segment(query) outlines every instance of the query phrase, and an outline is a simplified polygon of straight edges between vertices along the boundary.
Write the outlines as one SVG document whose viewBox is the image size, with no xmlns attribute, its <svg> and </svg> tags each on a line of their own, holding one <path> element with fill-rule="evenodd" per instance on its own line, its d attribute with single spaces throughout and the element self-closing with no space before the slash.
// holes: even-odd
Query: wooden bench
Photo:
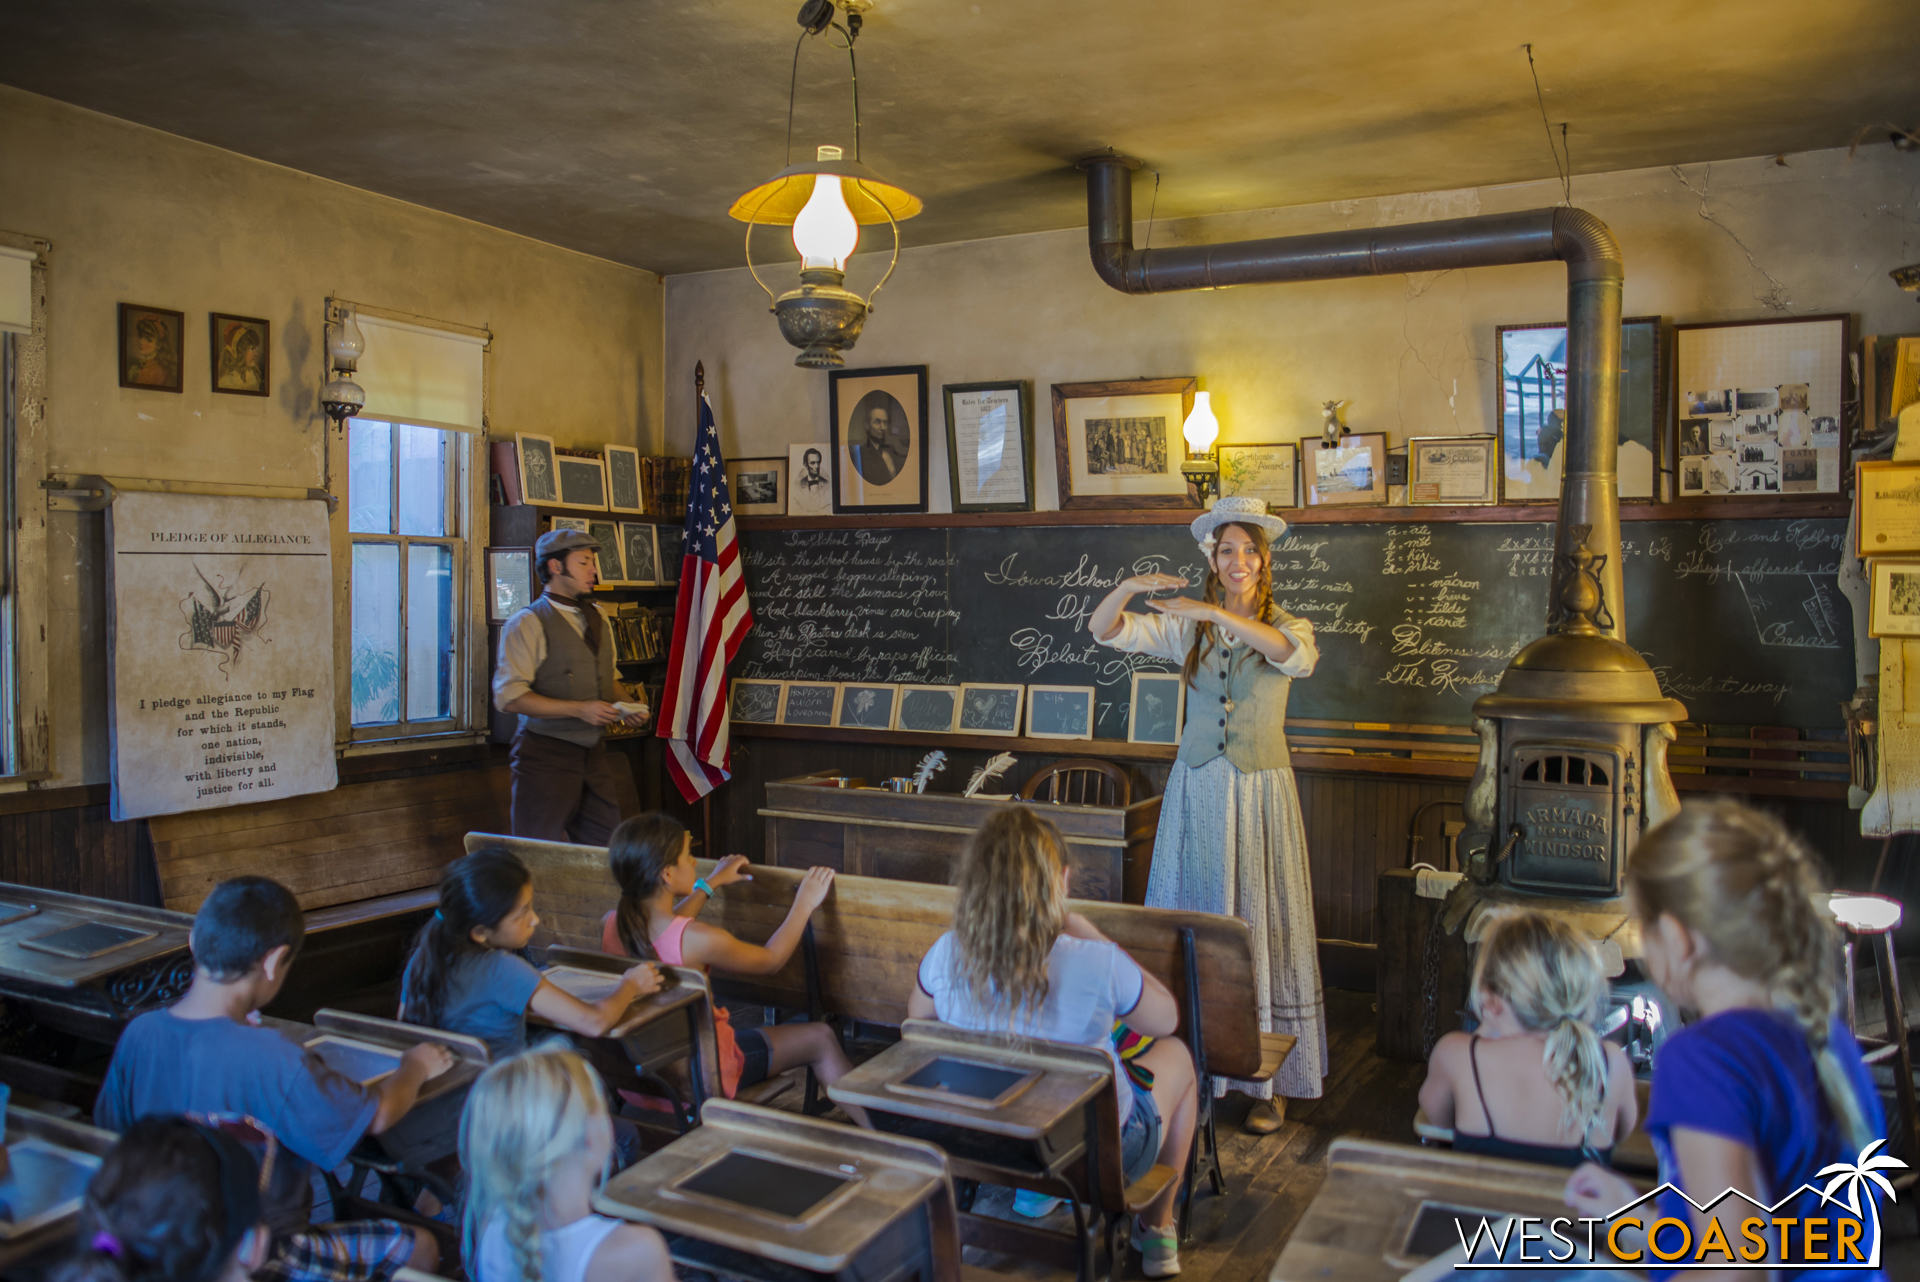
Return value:
<svg viewBox="0 0 1920 1282">
<path fill-rule="evenodd" d="M 168 908 L 191 914 L 219 881 L 245 874 L 267 876 L 290 888 L 307 914 L 307 939 L 287 985 L 268 1013 L 305 1021 L 322 1005 L 391 1016 L 407 946 L 437 901 L 437 885 L 446 864 L 462 854 L 462 836 L 476 828 L 507 829 L 510 817 L 510 771 L 503 765 L 341 786 L 331 792 L 151 819 L 150 827 L 162 895 Z M 615 771 L 628 795 L 620 797 L 624 810 L 640 809 L 629 773 Z"/>
<path fill-rule="evenodd" d="M 804 1011 L 814 999 L 833 1017 L 897 1028 L 907 1020 L 906 1000 L 915 985 L 919 961 L 951 923 L 956 892 L 953 887 L 842 875 L 810 924 L 811 947 L 802 947 L 781 971 L 765 977 L 720 976 L 713 983 L 717 997 Z M 1236 917 L 1077 900 L 1072 906 L 1170 988 L 1182 1012 L 1178 1034 L 1193 1054 L 1197 1072 L 1259 1082 L 1271 1078 L 1294 1048 L 1294 1037 L 1259 1030 L 1250 930 Z M 543 920 L 534 942 L 598 949 L 603 920 L 620 896 L 602 848 L 471 833 L 466 847 L 502 846 L 514 851 L 533 868 L 536 910 Z M 704 908 L 700 918 L 749 941 L 765 941 L 786 917 L 804 872 L 755 865 L 752 880 L 724 887 Z M 1200 1126 L 1182 1202 L 1183 1223 L 1195 1181 L 1204 1175 L 1218 1194 L 1226 1190 L 1218 1164 L 1211 1092 L 1200 1091 Z"/>
</svg>

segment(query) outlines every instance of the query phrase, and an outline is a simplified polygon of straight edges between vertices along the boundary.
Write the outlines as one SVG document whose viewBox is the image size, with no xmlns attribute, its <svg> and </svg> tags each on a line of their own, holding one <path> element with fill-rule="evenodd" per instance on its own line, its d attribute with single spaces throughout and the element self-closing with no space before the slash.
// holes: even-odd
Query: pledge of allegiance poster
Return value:
<svg viewBox="0 0 1920 1282">
<path fill-rule="evenodd" d="M 327 508 L 317 501 L 122 492 L 109 509 L 110 712 L 113 747 L 112 814 L 118 820 L 236 805 L 329 790 L 337 785 L 334 752 L 332 585 Z"/>
</svg>

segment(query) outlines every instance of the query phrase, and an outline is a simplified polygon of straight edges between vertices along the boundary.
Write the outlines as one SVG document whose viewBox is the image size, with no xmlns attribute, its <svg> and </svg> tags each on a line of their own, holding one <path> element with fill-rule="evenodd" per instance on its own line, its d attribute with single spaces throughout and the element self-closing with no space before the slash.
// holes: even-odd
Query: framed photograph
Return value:
<svg viewBox="0 0 1920 1282">
<path fill-rule="evenodd" d="M 634 447 L 607 443 L 603 448 L 606 469 L 607 509 L 615 513 L 644 514 L 644 506 L 640 475 L 640 456 Z"/>
<path fill-rule="evenodd" d="M 552 506 L 558 502 L 560 495 L 555 460 L 554 444 L 550 437 L 528 433 L 517 433 L 515 437 L 523 501 L 528 504 Z"/>
<path fill-rule="evenodd" d="M 1900 554 L 1920 554 L 1920 463 L 1870 460 L 1856 464 L 1858 517 L 1855 554 L 1863 558 Z"/>
<path fill-rule="evenodd" d="M 1096 694 L 1095 687 L 1079 687 L 1034 685 L 1027 688 L 1027 738 L 1092 739 Z"/>
<path fill-rule="evenodd" d="M 1186 455 L 1182 426 L 1193 402 L 1197 377 L 1051 385 L 1060 509 L 1200 508 L 1180 469 Z"/>
<path fill-rule="evenodd" d="M 1692 324 L 1675 326 L 1676 456 L 1708 458 L 1707 493 L 1735 495 L 1838 494 L 1846 482 L 1842 407 L 1849 395 L 1846 360 L 1851 318 L 1839 314 L 1719 324 Z"/>
<path fill-rule="evenodd" d="M 786 477 L 789 460 L 784 458 L 725 459 L 724 469 L 735 516 L 779 516 L 787 514 Z"/>
<path fill-rule="evenodd" d="M 856 728 L 874 730 L 890 730 L 892 726 L 899 690 L 898 684 L 878 683 L 850 683 L 843 684 L 836 725 L 845 728 Z"/>
<path fill-rule="evenodd" d="M 734 679 L 730 689 L 730 717 L 731 721 L 761 724 L 778 724 L 784 681 L 771 680 Z"/>
<path fill-rule="evenodd" d="M 270 321 L 213 312 L 210 316 L 210 347 L 212 391 L 216 393 L 266 397 L 270 394 Z"/>
<path fill-rule="evenodd" d="M 957 729 L 958 733 L 983 735 L 1018 736 L 1021 728 L 1020 714 L 1025 687 L 1019 684 L 966 683 L 961 686 L 961 701 Z"/>
<path fill-rule="evenodd" d="M 831 682 L 789 681 L 784 684 L 780 707 L 780 724 L 828 727 L 835 725 L 840 703 L 841 685 Z"/>
<path fill-rule="evenodd" d="M 1236 496 L 1260 498 L 1266 502 L 1270 511 L 1298 507 L 1297 471 L 1298 453 L 1296 445 L 1290 442 L 1280 443 L 1222 444 L 1217 447 L 1220 492 L 1223 497 Z"/>
<path fill-rule="evenodd" d="M 1920 560 L 1899 558 L 1875 558 L 1870 561 L 1871 599 L 1869 635 L 1878 638 L 1920 638 Z"/>
<path fill-rule="evenodd" d="M 947 447 L 953 512 L 1032 511 L 1034 506 L 1032 403 L 1030 382 L 1018 381 L 943 385 Z"/>
<path fill-rule="evenodd" d="M 120 302 L 118 309 L 119 387 L 179 393 L 183 391 L 183 370 L 184 316 L 182 312 Z"/>
<path fill-rule="evenodd" d="M 589 521 L 587 533 L 599 544 L 598 562 L 600 569 L 600 582 L 610 585 L 627 585 L 630 581 L 626 570 L 624 542 L 621 538 L 618 525 L 611 521 Z"/>
<path fill-rule="evenodd" d="M 523 547 L 488 547 L 485 551 L 488 586 L 488 622 L 503 623 L 520 610 L 528 607 L 539 593 L 532 562 L 532 549 Z"/>
<path fill-rule="evenodd" d="M 833 514 L 833 485 L 827 460 L 832 450 L 831 445 L 809 443 L 791 446 L 788 465 L 787 516 L 829 516 Z"/>
<path fill-rule="evenodd" d="M 927 369 L 925 365 L 829 371 L 833 511 L 837 514 L 921 513 L 927 510 L 927 448 L 926 435 Z"/>
<path fill-rule="evenodd" d="M 598 457 L 585 457 L 560 453 L 555 451 L 554 459 L 559 495 L 553 505 L 568 508 L 604 511 L 606 506 L 604 461 Z"/>
<path fill-rule="evenodd" d="M 1492 505 L 1500 501 L 1499 436 L 1490 434 L 1446 437 L 1416 437 L 1408 439 L 1408 501 L 1410 505 Z"/>
<path fill-rule="evenodd" d="M 1677 492 L 1679 497 L 1705 497 L 1708 493 L 1708 478 L 1710 470 L 1710 461 L 1706 455 L 1693 456 L 1681 455 L 1677 461 Z"/>
<path fill-rule="evenodd" d="M 637 586 L 653 586 L 659 581 L 657 549 L 654 538 L 654 528 L 651 524 L 635 522 L 620 522 L 618 526 L 619 536 L 628 583 Z"/>
<path fill-rule="evenodd" d="M 680 582 L 684 550 L 684 531 L 681 525 L 654 525 L 653 529 L 655 541 L 658 572 L 658 586 L 674 586 Z"/>
<path fill-rule="evenodd" d="M 1498 410 L 1503 499 L 1509 503 L 1557 503 L 1560 497 L 1567 380 L 1567 328 L 1564 322 L 1500 326 L 1496 332 L 1496 353 L 1501 382 Z M 1656 483 L 1665 437 L 1665 344 L 1659 316 L 1626 318 L 1622 323 L 1618 466 L 1621 499 L 1657 499 Z"/>
<path fill-rule="evenodd" d="M 901 685 L 892 729 L 928 733 L 952 733 L 958 718 L 961 688 L 956 686 Z"/>
<path fill-rule="evenodd" d="M 587 518 L 559 517 L 555 516 L 549 520 L 549 529 L 573 530 L 583 533 L 589 532 L 590 523 Z"/>
<path fill-rule="evenodd" d="M 1128 739 L 1129 743 L 1178 744 L 1183 726 L 1186 683 L 1181 673 L 1133 672 L 1132 677 Z"/>
<path fill-rule="evenodd" d="M 1301 482 L 1305 507 L 1382 505 L 1387 502 L 1386 439 L 1384 434 L 1355 434 L 1344 435 L 1336 445 L 1329 445 L 1319 435 L 1300 438 Z"/>
</svg>

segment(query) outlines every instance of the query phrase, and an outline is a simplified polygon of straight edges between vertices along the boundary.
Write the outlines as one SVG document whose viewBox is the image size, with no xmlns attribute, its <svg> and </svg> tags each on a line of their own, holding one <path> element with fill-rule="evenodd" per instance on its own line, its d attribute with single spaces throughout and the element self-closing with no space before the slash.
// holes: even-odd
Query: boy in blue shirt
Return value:
<svg viewBox="0 0 1920 1282">
<path fill-rule="evenodd" d="M 190 992 L 171 1008 L 142 1015 L 129 1023 L 119 1040 L 94 1112 L 99 1125 L 120 1132 L 144 1115 L 241 1114 L 273 1133 L 280 1150 L 263 1210 L 274 1237 L 272 1256 L 255 1277 L 283 1282 L 376 1282 L 405 1264 L 431 1273 L 439 1259 L 432 1235 L 388 1220 L 322 1226 L 311 1224 L 311 1169 L 338 1167 L 363 1134 L 380 1134 L 413 1106 L 421 1085 L 452 1067 L 452 1056 L 440 1045 L 416 1044 L 395 1071 L 371 1089 L 329 1070 L 317 1057 L 278 1033 L 250 1022 L 278 994 L 304 935 L 304 917 L 292 892 L 269 879 L 247 875 L 218 884 L 197 912 L 190 942 L 196 968 Z"/>
</svg>

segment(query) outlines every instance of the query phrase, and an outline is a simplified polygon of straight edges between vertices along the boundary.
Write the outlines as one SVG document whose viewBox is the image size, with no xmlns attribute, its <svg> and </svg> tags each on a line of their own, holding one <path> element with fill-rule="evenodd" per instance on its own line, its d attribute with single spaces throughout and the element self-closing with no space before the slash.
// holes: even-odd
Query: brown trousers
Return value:
<svg viewBox="0 0 1920 1282">
<path fill-rule="evenodd" d="M 586 748 L 557 738 L 530 732 L 523 727 L 513 737 L 511 752 L 511 827 L 514 836 L 552 841 L 605 846 L 622 816 L 617 798 L 615 768 L 604 742 Z"/>
</svg>

